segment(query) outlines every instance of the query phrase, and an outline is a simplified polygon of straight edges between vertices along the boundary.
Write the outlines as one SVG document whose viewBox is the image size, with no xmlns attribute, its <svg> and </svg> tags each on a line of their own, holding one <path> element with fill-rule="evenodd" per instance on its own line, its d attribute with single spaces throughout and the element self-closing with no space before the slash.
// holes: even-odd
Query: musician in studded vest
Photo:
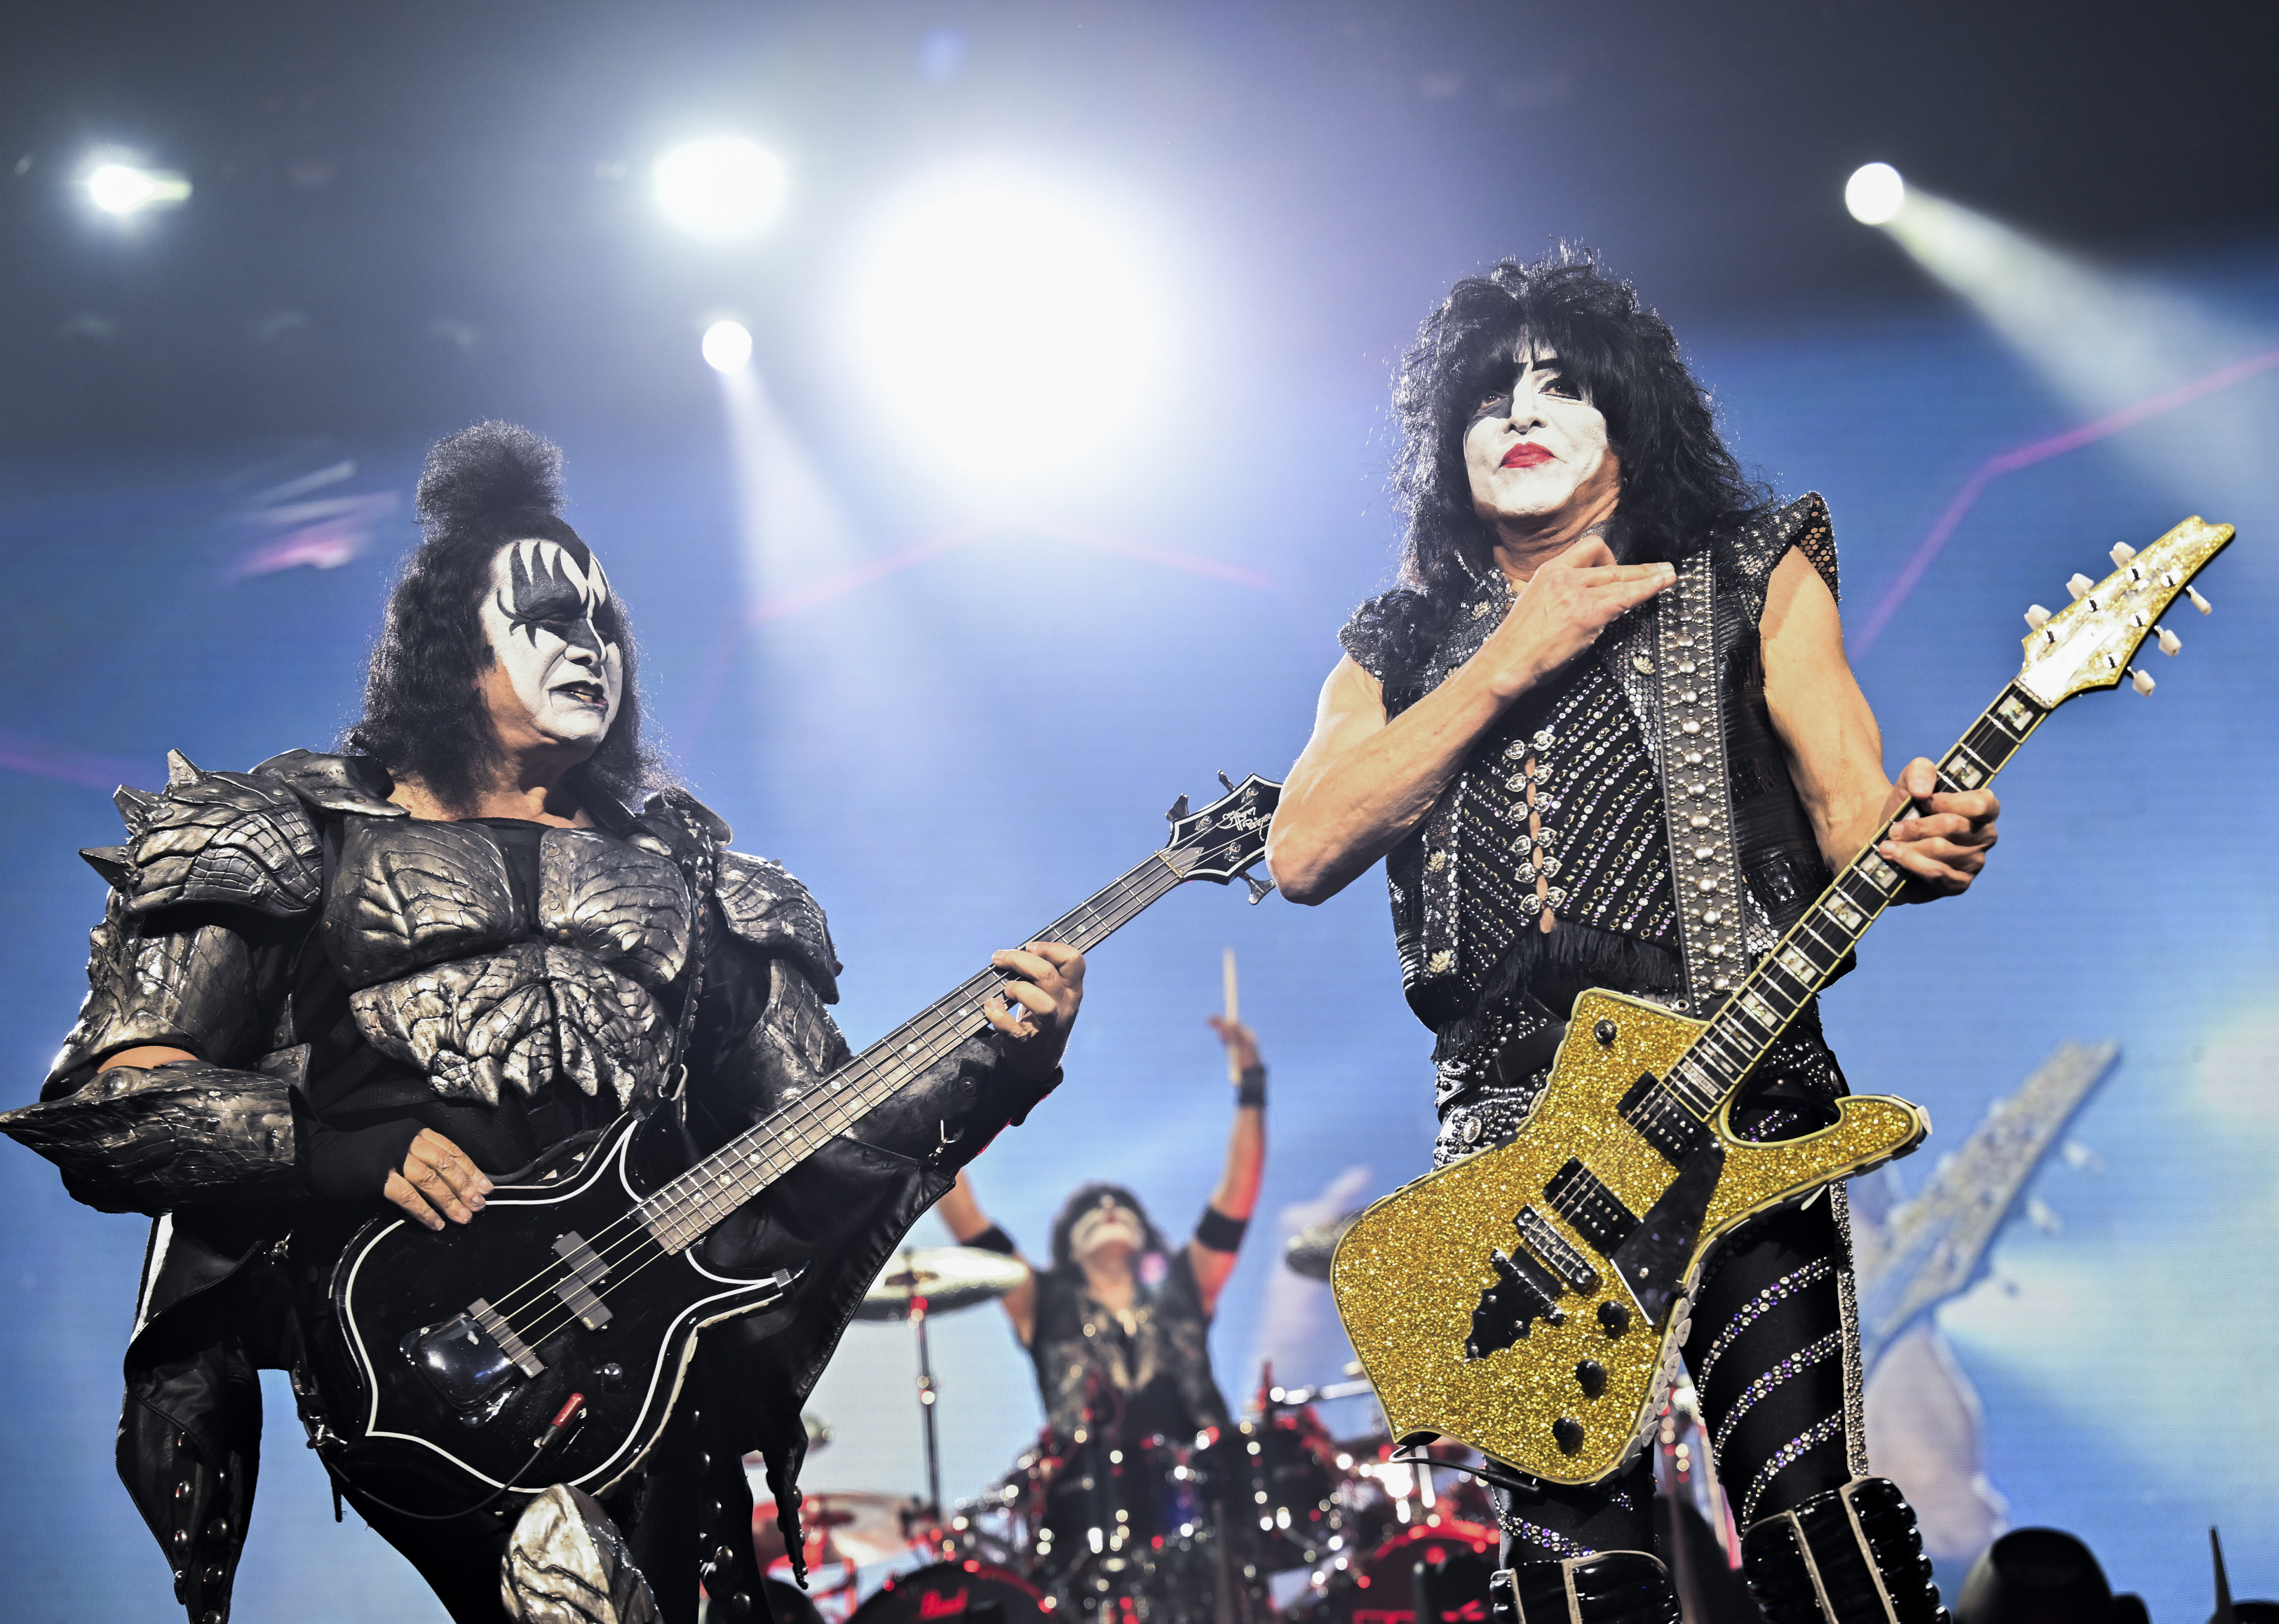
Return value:
<svg viewBox="0 0 2279 1624">
<path fill-rule="evenodd" d="M 1706 1014 L 1902 801 L 1915 804 L 1879 848 L 1919 901 L 1966 890 L 1996 839 L 1991 793 L 1938 794 L 1928 760 L 1886 778 L 1877 727 L 1842 653 L 1837 556 L 1826 506 L 1816 494 L 1779 506 L 1745 482 L 1667 326 L 1587 257 L 1566 252 L 1462 280 L 1427 320 L 1396 385 L 1406 532 L 1399 584 L 1354 614 L 1272 830 L 1269 864 L 1285 897 L 1319 903 L 1385 858 L 1407 1000 L 1435 1036 L 1439 1167 L 1508 1139 L 1542 1087 L 1576 993 L 1598 985 Z M 1717 1251 L 1693 1302 L 1684 1354 L 1715 1444 L 1716 1467 L 1743 1525 L 1749 1582 L 1773 1624 L 1927 1624 L 1944 1616 L 1907 1506 L 1887 1482 L 1868 1476 L 1843 1190 L 1756 1221 Z M 1677 1606 L 1653 1545 L 1649 1462 L 1594 1485 L 1500 1490 L 1505 1559 L 1526 1624 L 1675 1623 Z M 1808 1008 L 1743 1088 L 1731 1118 L 1743 1138 L 1776 1140 L 1824 1126 L 1846 1084 Z"/>
<path fill-rule="evenodd" d="M 778 863 L 729 850 L 725 823 L 663 778 L 642 747 L 631 631 L 601 563 L 561 515 L 557 452 L 525 429 L 487 423 L 436 446 L 418 490 L 426 537 L 395 587 L 372 664 L 364 716 L 336 755 L 292 750 L 242 772 L 204 772 L 174 755 L 162 793 L 119 791 L 127 843 L 85 854 L 111 887 L 90 957 L 90 993 L 35 1105 L 0 1118 L 0 1126 L 58 1162 L 80 1200 L 157 1217 L 128 1350 L 118 1463 L 196 1624 L 222 1624 L 253 1498 L 260 1420 L 257 1367 L 289 1370 L 312 1443 L 331 1467 L 337 1441 L 311 1364 L 328 1266 L 351 1232 L 388 1202 L 429 1229 L 481 1224 L 493 1180 L 628 1110 L 670 1114 L 690 1152 L 708 1153 L 820 1081 L 848 1052 L 829 1013 L 839 967 L 821 908 Z M 415 1564 L 456 1620 L 694 1620 L 700 1578 L 717 1619 L 763 1615 L 742 1454 L 761 1449 L 787 1521 L 806 1439 L 798 1411 L 880 1262 L 965 1161 L 1053 1087 L 1084 969 L 1073 950 L 1041 943 L 998 955 L 1009 996 L 986 1006 L 996 1029 L 854 1125 L 774 1186 L 764 1219 L 748 1208 L 701 1243 L 710 1264 L 733 1276 L 788 1250 L 816 1261 L 784 1309 L 707 1329 L 672 1418 L 643 1468 L 598 1501 L 566 1485 L 480 1513 L 432 1519 L 337 1477 L 349 1502 Z"/>
</svg>

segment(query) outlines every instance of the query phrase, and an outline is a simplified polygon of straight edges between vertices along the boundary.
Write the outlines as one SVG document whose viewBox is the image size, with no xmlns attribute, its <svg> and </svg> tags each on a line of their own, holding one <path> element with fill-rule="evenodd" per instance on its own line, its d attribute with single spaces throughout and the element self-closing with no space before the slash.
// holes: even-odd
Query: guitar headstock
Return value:
<svg viewBox="0 0 2279 1624">
<path fill-rule="evenodd" d="M 2119 544 L 2110 552 L 2117 569 L 2094 585 L 2077 573 L 2068 585 L 2075 601 L 2053 615 L 2036 604 L 2026 612 L 2030 632 L 2023 641 L 2025 658 L 2016 682 L 2045 707 L 2053 709 L 2080 693 L 2116 686 L 2126 675 L 2139 693 L 2150 694 L 2155 684 L 2150 675 L 2130 664 L 2147 637 L 2156 637 L 2164 654 L 2175 655 L 2182 640 L 2157 623 L 2179 595 L 2186 595 L 2203 615 L 2212 608 L 2190 585 L 2193 577 L 2232 540 L 2235 529 L 2193 517 L 2185 520 L 2140 552 Z"/>
<path fill-rule="evenodd" d="M 1193 813 L 1183 793 L 1166 815 L 1171 825 L 1170 838 L 1159 854 L 1186 879 L 1205 879 L 1225 885 L 1239 876 L 1249 888 L 1254 905 L 1273 890 L 1271 883 L 1243 872 L 1263 858 L 1269 828 L 1278 804 L 1282 785 L 1253 774 L 1236 785 L 1223 771 L 1219 777 L 1227 792 L 1222 798 Z"/>
</svg>

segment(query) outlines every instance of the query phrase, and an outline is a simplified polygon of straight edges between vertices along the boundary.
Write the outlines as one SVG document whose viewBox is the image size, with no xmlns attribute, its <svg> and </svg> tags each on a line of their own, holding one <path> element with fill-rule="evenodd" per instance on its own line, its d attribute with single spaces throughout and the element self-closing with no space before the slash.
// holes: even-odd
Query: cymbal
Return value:
<svg viewBox="0 0 2279 1624">
<path fill-rule="evenodd" d="M 1325 1282 L 1330 1279 L 1331 1260 L 1338 1245 L 1360 1215 L 1359 1210 L 1309 1228 L 1292 1237 L 1285 1245 L 1284 1260 L 1291 1271 L 1308 1278 Z"/>
<path fill-rule="evenodd" d="M 898 1321 L 909 1318 L 912 1298 L 922 1298 L 928 1316 L 954 1312 L 1004 1296 L 1022 1284 L 1027 1277 L 1026 1267 L 1017 1259 L 981 1248 L 952 1246 L 907 1250 L 894 1254 L 856 1311 L 859 1318 L 874 1321 Z"/>
<path fill-rule="evenodd" d="M 861 1567 L 894 1559 L 908 1551 L 925 1510 L 920 1498 L 863 1492 L 810 1491 L 801 1501 L 801 1521 L 807 1562 L 811 1567 L 848 1561 Z M 763 1569 L 787 1555 L 772 1500 L 756 1501 L 753 1527 L 755 1553 Z"/>
</svg>

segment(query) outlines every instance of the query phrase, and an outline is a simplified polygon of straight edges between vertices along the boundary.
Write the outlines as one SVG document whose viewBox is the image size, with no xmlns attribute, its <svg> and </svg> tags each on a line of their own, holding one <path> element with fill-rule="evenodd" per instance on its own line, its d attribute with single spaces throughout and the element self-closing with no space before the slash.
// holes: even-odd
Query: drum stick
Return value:
<svg viewBox="0 0 2279 1624">
<path fill-rule="evenodd" d="M 1235 953 L 1231 946 L 1223 950 L 1223 977 L 1224 1019 L 1230 1028 L 1239 1021 L 1238 978 Z M 1239 1085 L 1241 1079 L 1241 1069 L 1233 1047 L 1230 1043 L 1227 1058 L 1231 1083 Z"/>
</svg>

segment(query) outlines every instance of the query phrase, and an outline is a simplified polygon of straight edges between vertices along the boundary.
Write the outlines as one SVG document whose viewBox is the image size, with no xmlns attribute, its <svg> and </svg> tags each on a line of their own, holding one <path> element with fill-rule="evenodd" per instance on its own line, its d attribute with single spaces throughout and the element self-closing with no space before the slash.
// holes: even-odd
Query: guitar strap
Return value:
<svg viewBox="0 0 2279 1624">
<path fill-rule="evenodd" d="M 679 1119 L 685 1124 L 687 1113 L 687 1054 L 702 994 L 709 956 L 710 906 L 717 883 L 718 846 L 702 819 L 681 802 L 681 798 L 668 790 L 665 798 L 687 839 L 677 859 L 691 893 L 693 913 L 688 979 L 666 1061 L 663 1099 L 671 1104 Z"/>
<path fill-rule="evenodd" d="M 1675 583 L 1654 598 L 1653 671 L 1659 756 L 1687 991 L 1686 1014 L 1706 1021 L 1752 968 L 1745 934 L 1746 910 L 1734 827 L 1713 549 L 1705 547 L 1677 563 Z M 1840 1246 L 1838 1287 L 1845 1389 L 1844 1429 L 1849 1470 L 1857 1477 L 1868 1472 L 1863 1392 L 1848 1205 L 1845 1186 L 1839 1181 L 1825 1187 Z"/>
<path fill-rule="evenodd" d="M 1733 831 L 1731 792 L 1716 624 L 1717 607 L 1712 549 L 1705 548 L 1677 562 L 1676 581 L 1654 599 L 1654 666 L 1659 758 L 1687 992 L 1685 1013 L 1706 1020 L 1747 970 L 1746 910 Z"/>
</svg>

